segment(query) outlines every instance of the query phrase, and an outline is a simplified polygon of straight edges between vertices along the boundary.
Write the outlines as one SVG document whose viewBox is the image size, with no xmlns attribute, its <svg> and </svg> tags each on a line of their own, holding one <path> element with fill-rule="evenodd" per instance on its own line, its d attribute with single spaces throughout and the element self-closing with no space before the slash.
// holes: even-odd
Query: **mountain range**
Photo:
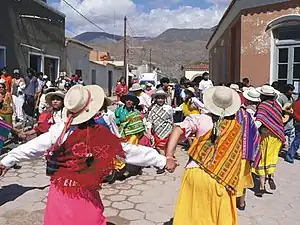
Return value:
<svg viewBox="0 0 300 225">
<path fill-rule="evenodd" d="M 198 62 L 208 62 L 208 52 L 206 48 L 206 45 L 215 28 L 207 29 L 199 28 L 201 29 L 177 29 L 173 28 L 167 30 L 155 37 L 127 37 L 128 51 L 128 62 L 137 65 L 145 62 L 149 62 L 150 60 L 166 74 L 171 77 L 180 78 L 183 74 L 181 67 Z M 74 38 L 89 45 L 95 49 L 101 51 L 106 51 L 111 53 L 115 60 L 123 60 L 123 36 L 111 34 L 103 32 L 86 32 L 74 37 Z"/>
</svg>

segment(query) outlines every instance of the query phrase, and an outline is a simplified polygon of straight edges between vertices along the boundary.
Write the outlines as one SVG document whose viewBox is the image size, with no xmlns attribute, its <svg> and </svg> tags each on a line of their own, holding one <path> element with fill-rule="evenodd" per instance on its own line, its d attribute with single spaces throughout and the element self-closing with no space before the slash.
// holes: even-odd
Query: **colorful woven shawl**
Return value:
<svg viewBox="0 0 300 225">
<path fill-rule="evenodd" d="M 261 138 L 258 130 L 250 113 L 248 112 L 243 108 L 241 108 L 237 113 L 236 117 L 238 121 L 242 126 L 242 154 L 242 158 L 248 160 L 251 164 L 252 167 L 255 168 L 258 166 L 261 156 L 260 145 Z"/>
<path fill-rule="evenodd" d="M 274 100 L 268 100 L 259 104 L 256 115 L 256 120 L 261 122 L 264 126 L 277 136 L 282 142 L 283 143 L 285 142 L 284 127 L 282 119 L 282 109 L 280 105 Z"/>
<path fill-rule="evenodd" d="M 120 133 L 122 137 L 125 137 L 142 133 L 145 131 L 145 127 L 143 121 L 143 120 L 139 112 L 135 111 L 131 111 L 127 116 L 123 122 L 121 122 L 120 127 Z"/>
<path fill-rule="evenodd" d="M 190 149 L 188 153 L 191 158 L 214 179 L 219 183 L 225 187 L 229 192 L 235 193 L 238 184 L 241 167 L 242 151 L 242 128 L 240 124 L 235 120 L 225 120 L 220 123 L 219 130 L 219 134 L 215 144 L 211 142 L 211 138 L 212 130 L 209 131 L 204 135 L 195 140 Z"/>
</svg>

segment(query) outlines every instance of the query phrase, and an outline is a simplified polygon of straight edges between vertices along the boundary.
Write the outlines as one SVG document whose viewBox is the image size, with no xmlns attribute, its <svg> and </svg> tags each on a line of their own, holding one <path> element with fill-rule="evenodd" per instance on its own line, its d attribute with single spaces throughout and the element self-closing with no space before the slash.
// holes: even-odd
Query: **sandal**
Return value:
<svg viewBox="0 0 300 225">
<path fill-rule="evenodd" d="M 243 206 L 239 205 L 237 205 L 237 207 L 240 211 L 244 211 L 246 206 L 246 202 L 244 200 L 244 205 Z"/>
<path fill-rule="evenodd" d="M 268 182 L 271 190 L 276 190 L 276 185 L 273 179 L 272 178 L 268 178 Z"/>
</svg>

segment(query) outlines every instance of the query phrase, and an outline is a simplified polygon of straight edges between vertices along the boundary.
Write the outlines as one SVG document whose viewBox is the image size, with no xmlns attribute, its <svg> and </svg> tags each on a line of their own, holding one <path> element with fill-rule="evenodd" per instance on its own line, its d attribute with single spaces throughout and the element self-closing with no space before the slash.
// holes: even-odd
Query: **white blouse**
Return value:
<svg viewBox="0 0 300 225">
<path fill-rule="evenodd" d="M 43 156 L 44 152 L 52 146 L 56 141 L 64 128 L 64 123 L 59 123 L 52 125 L 48 132 L 43 134 L 32 140 L 22 145 L 21 145 L 9 152 L 7 156 L 2 159 L 1 162 L 5 167 L 10 168 L 17 163 L 24 161 L 32 160 L 37 158 Z M 154 149 L 147 147 L 139 145 L 135 145 L 127 143 L 121 143 L 124 151 L 125 151 L 125 157 L 124 161 L 129 164 L 140 166 L 154 166 L 160 168 L 164 168 L 166 164 L 166 157 L 161 155 Z M 72 131 L 68 131 L 63 140 L 64 142 L 72 132 Z"/>
</svg>

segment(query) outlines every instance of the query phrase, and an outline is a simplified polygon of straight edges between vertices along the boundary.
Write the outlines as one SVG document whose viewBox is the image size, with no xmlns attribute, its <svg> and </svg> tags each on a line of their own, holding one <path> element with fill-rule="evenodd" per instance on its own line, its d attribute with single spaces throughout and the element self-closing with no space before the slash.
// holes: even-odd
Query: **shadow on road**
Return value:
<svg viewBox="0 0 300 225">
<path fill-rule="evenodd" d="M 9 184 L 11 185 L 3 186 L 1 187 L 0 192 L 0 206 L 1 206 L 8 202 L 13 201 L 28 191 L 36 189 L 41 190 L 42 190 L 49 186 L 50 185 L 48 185 L 41 187 L 26 187 L 16 184 Z"/>
</svg>

